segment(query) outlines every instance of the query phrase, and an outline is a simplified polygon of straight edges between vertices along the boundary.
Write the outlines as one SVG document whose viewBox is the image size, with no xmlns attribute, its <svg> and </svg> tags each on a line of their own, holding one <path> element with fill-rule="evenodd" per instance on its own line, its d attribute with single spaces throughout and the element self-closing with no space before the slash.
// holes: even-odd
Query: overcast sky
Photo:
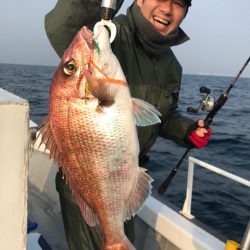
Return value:
<svg viewBox="0 0 250 250">
<path fill-rule="evenodd" d="M 191 74 L 236 75 L 243 64 L 250 55 L 250 0 L 193 0 L 193 4 L 189 12 L 182 25 L 182 27 L 192 40 L 180 46 L 174 48 L 176 55 L 183 67 L 183 72 Z M 44 29 L 44 15 L 56 5 L 57 0 L 9 0 L 1 2 L 0 15 L 0 63 L 8 63 L 44 65 L 58 65 L 59 59 L 48 42 Z M 121 10 L 123 13 L 133 0 L 126 0 Z M 244 72 L 243 76 L 250 77 L 250 64 Z"/>
</svg>

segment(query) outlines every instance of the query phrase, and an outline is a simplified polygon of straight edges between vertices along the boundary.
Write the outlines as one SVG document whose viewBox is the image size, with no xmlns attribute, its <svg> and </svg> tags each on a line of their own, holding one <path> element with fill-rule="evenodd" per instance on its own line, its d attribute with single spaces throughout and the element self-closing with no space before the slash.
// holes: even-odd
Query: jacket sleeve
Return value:
<svg viewBox="0 0 250 250">
<path fill-rule="evenodd" d="M 181 83 L 181 79 L 182 71 L 180 64 L 179 66 L 175 63 L 171 63 L 170 66 L 171 68 L 170 72 L 172 72 L 171 77 L 169 77 L 174 87 L 174 91 L 171 92 L 171 96 L 168 97 L 172 100 L 172 101 L 171 105 L 167 114 L 162 121 L 161 125 L 160 126 L 159 135 L 164 138 L 169 139 L 170 139 L 183 146 L 188 146 L 185 142 L 185 137 L 187 132 L 190 125 L 194 123 L 194 120 L 184 116 L 178 110 L 179 95 L 179 91 Z"/>
<path fill-rule="evenodd" d="M 49 40 L 52 46 L 55 50 L 57 54 L 61 57 L 68 46 L 69 45 L 80 28 L 85 25 L 89 27 L 89 28 L 93 28 L 94 24 L 100 19 L 100 10 L 101 0 L 58 0 L 56 5 L 45 17 L 45 29 Z"/>
<path fill-rule="evenodd" d="M 185 137 L 189 127 L 195 122 L 191 119 L 182 115 L 177 111 L 173 111 L 169 113 L 168 117 L 162 124 L 160 128 L 160 136 L 167 139 L 170 139 L 183 146 L 188 146 L 185 142 Z"/>
<path fill-rule="evenodd" d="M 66 49 L 72 41 L 74 37 L 79 30 L 84 25 L 93 30 L 95 23 L 99 21 L 101 17 L 101 10 L 100 8 L 101 4 L 101 0 L 58 0 L 56 5 L 50 12 L 46 14 L 45 19 L 45 29 L 49 40 L 52 46 L 55 50 L 57 54 L 61 57 Z M 117 0 L 117 6 L 121 7 L 123 0 Z"/>
</svg>

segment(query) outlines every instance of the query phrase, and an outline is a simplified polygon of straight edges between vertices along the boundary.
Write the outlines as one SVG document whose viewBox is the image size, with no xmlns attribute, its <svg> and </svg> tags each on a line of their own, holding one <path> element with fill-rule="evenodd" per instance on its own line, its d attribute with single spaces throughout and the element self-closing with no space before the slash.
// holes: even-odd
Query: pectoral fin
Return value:
<svg viewBox="0 0 250 250">
<path fill-rule="evenodd" d="M 142 100 L 136 98 L 132 98 L 132 101 L 136 123 L 137 126 L 145 126 L 161 123 L 161 121 L 159 117 L 161 116 L 161 113 L 155 109 L 155 107 L 149 103 Z"/>
</svg>

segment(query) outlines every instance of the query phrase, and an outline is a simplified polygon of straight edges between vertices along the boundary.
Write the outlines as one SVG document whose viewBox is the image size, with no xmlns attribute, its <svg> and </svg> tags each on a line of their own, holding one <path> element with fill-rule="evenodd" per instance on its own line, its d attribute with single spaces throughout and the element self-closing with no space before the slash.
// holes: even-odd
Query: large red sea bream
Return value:
<svg viewBox="0 0 250 250">
<path fill-rule="evenodd" d="M 118 61 L 112 52 L 108 40 L 108 33 L 103 26 L 99 28 L 99 32 L 93 40 L 93 34 L 84 26 L 78 33 L 64 54 L 52 81 L 50 93 L 49 113 L 40 131 L 42 141 L 50 151 L 51 157 L 55 159 L 61 168 L 70 186 L 74 197 L 82 212 L 84 218 L 89 225 L 93 226 L 99 223 L 103 231 L 103 244 L 102 249 L 109 250 L 130 250 L 135 249 L 124 234 L 124 221 L 137 213 L 150 192 L 152 179 L 138 164 L 139 147 L 136 126 L 146 126 L 160 122 L 159 113 L 153 106 L 145 102 L 131 97 L 127 83 Z"/>
</svg>

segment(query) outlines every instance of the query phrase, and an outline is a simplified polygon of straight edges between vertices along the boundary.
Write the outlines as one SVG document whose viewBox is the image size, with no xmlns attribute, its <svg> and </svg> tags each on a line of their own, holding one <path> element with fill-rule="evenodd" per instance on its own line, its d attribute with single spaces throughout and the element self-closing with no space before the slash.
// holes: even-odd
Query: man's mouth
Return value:
<svg viewBox="0 0 250 250">
<path fill-rule="evenodd" d="M 154 21 L 155 21 L 161 24 L 166 26 L 170 24 L 170 22 L 161 18 L 157 16 L 153 16 Z"/>
</svg>

